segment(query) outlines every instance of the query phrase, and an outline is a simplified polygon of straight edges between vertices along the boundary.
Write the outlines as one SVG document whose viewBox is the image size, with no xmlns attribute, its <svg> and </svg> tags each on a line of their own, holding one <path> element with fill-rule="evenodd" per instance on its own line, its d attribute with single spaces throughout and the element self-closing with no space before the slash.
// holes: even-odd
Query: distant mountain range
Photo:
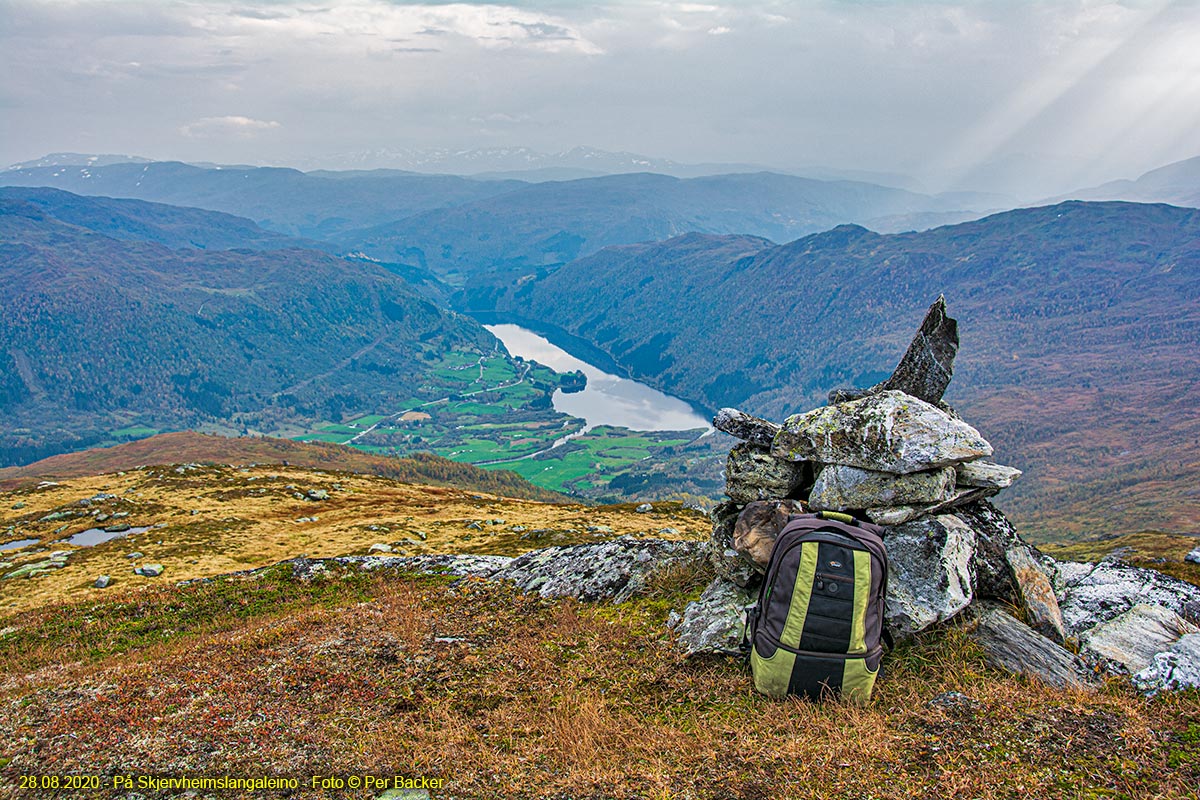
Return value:
<svg viewBox="0 0 1200 800">
<path fill-rule="evenodd" d="M 1019 516 L 1034 521 L 1040 508 L 1077 504 L 1080 526 L 1103 530 L 1110 508 L 1144 517 L 1144 526 L 1200 531 L 1200 511 L 1193 497 L 1200 467 L 1200 211 L 1161 205 L 1068 202 L 1056 206 L 1019 210 L 920 233 L 881 235 L 857 226 L 842 226 L 780 246 L 756 237 L 687 235 L 663 242 L 609 248 L 554 271 L 530 274 L 524 281 L 469 288 L 460 301 L 469 308 L 509 313 L 556 326 L 601 348 L 634 376 L 711 408 L 732 405 L 777 418 L 820 404 L 830 388 L 871 385 L 894 367 L 926 305 L 943 292 L 960 323 L 963 340 L 950 400 L 966 407 L 1005 458 L 1030 473 L 1018 488 Z"/>
<path fill-rule="evenodd" d="M 1179 206 L 1200 207 L 1200 156 L 1172 163 L 1146 173 L 1134 180 L 1120 180 L 1073 192 L 1062 197 L 1089 200 L 1123 200 L 1139 202 L 1161 202 Z"/>
<path fill-rule="evenodd" d="M 174 428 L 215 422 L 242 427 L 335 417 L 343 410 L 408 399 L 427 369 L 425 358 L 455 346 L 491 350 L 495 340 L 479 325 L 430 302 L 394 273 L 368 262 L 353 263 L 308 249 L 247 249 L 274 244 L 278 237 L 227 215 L 127 201 L 85 198 L 60 192 L 9 189 L 0 198 L 0 465 L 18 463 L 95 443 L 128 420 Z M 240 249 L 195 249 L 192 245 L 228 244 L 244 235 Z M 195 242 L 205 223 L 211 230 Z"/>
</svg>

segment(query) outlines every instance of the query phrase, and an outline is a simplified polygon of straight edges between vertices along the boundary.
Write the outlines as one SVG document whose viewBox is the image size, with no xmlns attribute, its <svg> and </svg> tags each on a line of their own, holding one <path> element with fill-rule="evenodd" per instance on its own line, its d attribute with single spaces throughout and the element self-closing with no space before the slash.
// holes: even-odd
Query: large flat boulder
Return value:
<svg viewBox="0 0 1200 800">
<path fill-rule="evenodd" d="M 940 503 L 950 498 L 954 492 L 956 474 L 954 467 L 945 467 L 937 470 L 899 474 L 866 469 L 838 464 L 829 464 L 822 468 L 815 481 L 808 498 L 811 509 L 842 511 L 853 509 L 872 509 L 877 507 Z"/>
<path fill-rule="evenodd" d="M 1117 560 L 1105 560 L 1093 565 L 1059 561 L 1057 585 L 1060 606 L 1067 631 L 1071 634 L 1078 635 L 1114 618 L 1140 603 L 1161 606 L 1186 616 L 1188 604 L 1200 602 L 1200 587 L 1151 569 L 1139 568 Z"/>
<path fill-rule="evenodd" d="M 973 427 L 930 404 L 899 391 L 885 391 L 860 399 L 824 407 L 788 418 L 773 441 L 772 452 L 775 456 L 793 461 L 814 461 L 827 464 L 839 464 L 902 474 L 924 471 L 990 456 L 993 448 Z"/>
<path fill-rule="evenodd" d="M 958 484 L 969 487 L 1003 489 L 1009 487 L 1022 474 L 1021 470 L 1008 466 L 980 460 L 961 464 L 956 467 Z"/>
<path fill-rule="evenodd" d="M 1183 635 L 1200 633 L 1200 629 L 1169 609 L 1159 606 L 1140 603 L 1110 620 L 1093 628 L 1081 637 L 1081 654 L 1086 661 L 1099 667 L 1112 674 L 1132 674 L 1149 667 L 1158 653 L 1166 651 Z"/>
<path fill-rule="evenodd" d="M 969 605 L 974 595 L 972 565 L 976 536 L 971 528 L 954 516 L 944 515 L 913 522 L 887 529 L 884 537 L 890 564 L 885 620 L 890 630 L 898 637 L 905 637 L 953 617 Z"/>
<path fill-rule="evenodd" d="M 672 620 L 671 624 L 677 635 L 677 645 L 686 657 L 705 655 L 735 655 L 740 652 L 739 648 L 744 632 L 746 607 L 756 601 L 756 594 L 718 577 L 705 589 L 699 599 L 687 605 L 681 617 Z"/>
<path fill-rule="evenodd" d="M 802 486 L 808 471 L 807 465 L 777 458 L 771 454 L 769 448 L 744 442 L 736 445 L 729 452 L 726 464 L 726 494 L 735 502 L 742 503 L 789 497 Z"/>
</svg>

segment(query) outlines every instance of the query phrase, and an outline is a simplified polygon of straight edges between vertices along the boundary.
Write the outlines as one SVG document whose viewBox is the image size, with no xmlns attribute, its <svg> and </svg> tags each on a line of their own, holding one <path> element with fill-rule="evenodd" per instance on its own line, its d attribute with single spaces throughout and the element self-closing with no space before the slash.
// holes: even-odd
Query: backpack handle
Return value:
<svg viewBox="0 0 1200 800">
<path fill-rule="evenodd" d="M 820 518 L 830 520 L 837 521 L 845 524 L 854 525 L 858 525 L 858 520 L 851 515 L 845 513 L 832 511 L 820 511 L 816 513 Z"/>
</svg>

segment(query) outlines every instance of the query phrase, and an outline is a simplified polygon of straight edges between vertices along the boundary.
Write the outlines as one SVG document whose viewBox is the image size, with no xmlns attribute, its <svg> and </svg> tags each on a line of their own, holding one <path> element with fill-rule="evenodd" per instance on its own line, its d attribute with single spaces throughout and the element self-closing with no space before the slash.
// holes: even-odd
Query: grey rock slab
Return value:
<svg viewBox="0 0 1200 800">
<path fill-rule="evenodd" d="M 1133 683 L 1138 690 L 1148 695 L 1152 696 L 1162 691 L 1175 691 L 1200 688 L 1200 634 L 1193 633 L 1185 635 L 1163 652 L 1157 653 L 1153 658 L 1151 664 L 1133 676 Z"/>
<path fill-rule="evenodd" d="M 635 512 L 640 513 L 648 513 L 653 511 L 653 505 L 649 503 L 642 503 L 635 507 Z"/>
<path fill-rule="evenodd" d="M 1184 561 L 1193 563 L 1200 564 L 1200 546 L 1197 547 L 1184 556 Z"/>
<path fill-rule="evenodd" d="M 708 543 L 698 541 L 670 541 L 621 537 L 607 542 L 573 546 L 553 547 L 532 551 L 515 558 L 492 577 L 512 581 L 525 592 L 536 592 L 543 597 L 570 596 L 586 601 L 609 600 L 619 603 L 629 599 L 641 591 L 655 574 L 674 565 L 699 562 L 707 557 Z"/>
<path fill-rule="evenodd" d="M 145 565 L 138 567 L 133 570 L 134 573 L 145 577 L 157 577 L 161 575 L 164 569 L 161 564 L 145 564 Z"/>
<path fill-rule="evenodd" d="M 94 588 L 98 588 L 100 589 L 107 588 L 111 582 L 110 576 L 106 575 L 100 575 L 93 583 Z"/>
<path fill-rule="evenodd" d="M 677 645 L 686 657 L 702 655 L 737 655 L 744 631 L 746 607 L 755 601 L 755 593 L 718 577 L 704 591 L 698 600 L 688 604 L 673 627 L 677 635 Z"/>
<path fill-rule="evenodd" d="M 1095 676 L 1081 659 L 1051 640 L 1043 636 L 1001 609 L 990 606 L 982 612 L 972 633 L 972 638 L 983 648 L 985 660 L 992 666 L 1014 674 L 1026 676 L 1059 688 L 1092 686 L 1097 682 Z"/>
<path fill-rule="evenodd" d="M 974 579 L 972 565 L 976 541 L 975 531 L 953 515 L 943 515 L 886 529 L 884 539 L 890 562 L 885 620 L 890 630 L 898 637 L 908 636 L 953 617 L 969 605 L 973 598 Z"/>
<path fill-rule="evenodd" d="M 980 460 L 960 464 L 957 468 L 957 483 L 965 486 L 973 487 L 1003 489 L 1009 487 L 1023 473 L 1019 469 L 986 461 Z"/>
<path fill-rule="evenodd" d="M 823 467 L 817 476 L 808 498 L 810 507 L 815 510 L 841 511 L 903 505 L 936 504 L 951 498 L 955 485 L 955 469 L 949 466 L 934 470 L 901 474 L 871 470 L 838 464 L 830 464 Z"/>
<path fill-rule="evenodd" d="M 1118 560 L 1105 560 L 1083 569 L 1059 562 L 1059 602 L 1067 632 L 1077 636 L 1123 613 L 1139 603 L 1162 606 L 1184 616 L 1188 603 L 1200 601 L 1200 587 L 1151 569 L 1135 567 Z"/>
<path fill-rule="evenodd" d="M 741 503 L 787 497 L 803 485 L 806 472 L 804 464 L 773 457 L 767 447 L 743 442 L 736 445 L 729 451 L 726 464 L 726 493 L 733 501 Z"/>
<path fill-rule="evenodd" d="M 1081 637 L 1081 654 L 1086 661 L 1114 674 L 1130 674 L 1138 672 L 1151 665 L 1156 654 L 1166 650 L 1183 635 L 1200 633 L 1200 628 L 1187 621 L 1170 609 L 1148 604 L 1138 604 L 1114 618 L 1093 628 Z"/>
<path fill-rule="evenodd" d="M 1017 543 L 1006 551 L 1005 555 L 1017 593 L 1026 610 L 1030 624 L 1038 632 L 1059 643 L 1065 641 L 1066 633 L 1062 615 L 1052 583 L 1040 560 L 1035 557 L 1031 549 L 1023 543 Z"/>
<path fill-rule="evenodd" d="M 713 420 L 713 424 L 716 429 L 753 444 L 765 447 L 770 447 L 775 436 L 781 428 L 778 424 L 756 417 L 733 408 L 723 408 L 718 411 Z"/>
<path fill-rule="evenodd" d="M 773 441 L 772 455 L 792 461 L 815 461 L 904 474 L 933 469 L 989 456 L 993 449 L 974 428 L 926 402 L 898 391 L 887 391 L 861 399 L 824 407 L 788 418 Z"/>
</svg>

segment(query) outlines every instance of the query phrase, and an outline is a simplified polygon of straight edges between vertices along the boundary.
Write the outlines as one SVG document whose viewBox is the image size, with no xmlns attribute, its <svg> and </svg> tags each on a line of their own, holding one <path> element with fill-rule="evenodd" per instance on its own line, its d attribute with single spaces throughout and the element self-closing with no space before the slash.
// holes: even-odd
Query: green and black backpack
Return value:
<svg viewBox="0 0 1200 800">
<path fill-rule="evenodd" d="M 864 704 L 871 695 L 883 651 L 883 629 L 888 563 L 880 527 L 837 512 L 793 515 L 775 540 L 757 604 L 748 615 L 746 631 L 750 649 L 749 659 L 757 691 L 779 698 L 790 693 L 817 699 L 826 694 L 840 695 Z"/>
</svg>

